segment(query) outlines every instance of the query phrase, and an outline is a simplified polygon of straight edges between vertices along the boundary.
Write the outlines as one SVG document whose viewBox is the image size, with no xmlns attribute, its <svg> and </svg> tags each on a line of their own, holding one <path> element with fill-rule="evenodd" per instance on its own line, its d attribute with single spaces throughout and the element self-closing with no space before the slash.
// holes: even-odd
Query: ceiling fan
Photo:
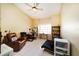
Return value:
<svg viewBox="0 0 79 59">
<path fill-rule="evenodd" d="M 38 10 L 42 11 L 43 9 L 42 8 L 38 8 L 39 4 L 40 3 L 33 3 L 33 5 L 26 3 L 27 7 L 28 6 L 32 8 L 28 10 L 38 11 L 36 10 Z"/>
</svg>

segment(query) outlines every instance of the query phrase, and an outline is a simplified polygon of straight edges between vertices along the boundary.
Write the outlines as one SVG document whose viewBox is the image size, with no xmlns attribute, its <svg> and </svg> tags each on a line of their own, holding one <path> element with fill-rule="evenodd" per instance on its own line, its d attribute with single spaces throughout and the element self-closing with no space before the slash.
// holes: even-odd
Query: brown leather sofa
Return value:
<svg viewBox="0 0 79 59">
<path fill-rule="evenodd" d="M 0 54 L 1 52 L 1 41 L 2 33 L 0 31 Z"/>
<path fill-rule="evenodd" d="M 25 44 L 27 40 L 27 37 L 22 37 L 18 38 L 17 37 L 16 34 L 17 33 L 8 33 L 4 38 L 3 43 L 4 43 L 13 48 L 14 52 L 16 52 L 20 50 Z M 18 40 L 14 40 L 12 41 L 13 36 L 15 38 L 17 38 L 17 39 Z"/>
</svg>

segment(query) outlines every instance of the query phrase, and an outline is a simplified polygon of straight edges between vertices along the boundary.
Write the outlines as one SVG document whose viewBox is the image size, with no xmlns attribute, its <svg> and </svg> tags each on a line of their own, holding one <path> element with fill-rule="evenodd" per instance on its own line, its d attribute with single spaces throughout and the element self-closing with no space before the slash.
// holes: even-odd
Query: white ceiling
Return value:
<svg viewBox="0 0 79 59">
<path fill-rule="evenodd" d="M 38 8 L 42 8 L 44 10 L 39 11 L 41 10 L 39 10 L 35 12 L 32 10 L 28 10 L 32 8 L 28 6 L 24 3 L 20 3 L 18 4 L 14 4 L 19 8 L 25 13 L 33 18 L 39 18 L 37 19 L 44 18 L 51 17 L 52 15 L 60 13 L 61 4 L 57 3 L 40 3 L 38 7 Z M 32 5 L 32 3 L 28 3 L 31 5 Z"/>
</svg>

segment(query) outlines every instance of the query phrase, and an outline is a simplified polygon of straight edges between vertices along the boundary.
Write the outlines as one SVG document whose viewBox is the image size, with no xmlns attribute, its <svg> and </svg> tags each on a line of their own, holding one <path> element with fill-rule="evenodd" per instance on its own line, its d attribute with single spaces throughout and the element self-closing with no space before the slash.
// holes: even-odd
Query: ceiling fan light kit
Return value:
<svg viewBox="0 0 79 59">
<path fill-rule="evenodd" d="M 27 6 L 31 7 L 31 10 L 36 12 L 37 10 L 41 10 L 43 9 L 39 8 L 38 9 L 39 3 L 33 3 L 33 5 L 29 5 L 31 4 L 26 3 Z"/>
<path fill-rule="evenodd" d="M 36 8 L 32 8 L 33 11 L 37 11 L 37 9 Z"/>
</svg>

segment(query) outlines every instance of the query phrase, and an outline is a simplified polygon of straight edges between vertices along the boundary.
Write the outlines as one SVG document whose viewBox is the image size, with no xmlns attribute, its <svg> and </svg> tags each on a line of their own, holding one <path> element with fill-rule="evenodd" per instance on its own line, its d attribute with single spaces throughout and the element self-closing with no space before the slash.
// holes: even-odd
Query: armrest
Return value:
<svg viewBox="0 0 79 59">
<path fill-rule="evenodd" d="M 20 48 L 20 43 L 17 41 L 13 42 L 12 41 L 11 47 L 15 50 L 13 51 L 18 51 Z"/>
<path fill-rule="evenodd" d="M 18 51 L 23 47 L 26 42 L 26 40 L 20 40 L 22 41 L 17 41 L 13 42 L 13 45 L 14 51 Z"/>
<path fill-rule="evenodd" d="M 21 40 L 17 42 L 20 44 L 20 45 L 25 43 L 27 40 Z"/>
<path fill-rule="evenodd" d="M 13 41 L 13 46 L 19 46 L 27 40 L 18 40 L 14 42 Z"/>
<path fill-rule="evenodd" d="M 11 46 L 13 47 L 20 44 L 19 43 L 18 41 L 13 41 L 15 42 L 10 42 Z"/>
</svg>

